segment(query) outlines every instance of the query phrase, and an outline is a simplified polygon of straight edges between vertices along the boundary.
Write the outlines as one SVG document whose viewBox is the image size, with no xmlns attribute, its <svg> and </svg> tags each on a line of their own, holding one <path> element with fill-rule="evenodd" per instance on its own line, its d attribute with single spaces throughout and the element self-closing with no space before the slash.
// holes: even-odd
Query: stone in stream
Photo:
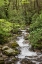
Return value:
<svg viewBox="0 0 42 64">
<path fill-rule="evenodd" d="M 25 40 L 29 40 L 28 39 L 29 34 L 25 34 L 27 35 L 24 35 Z"/>
<path fill-rule="evenodd" d="M 18 60 L 19 59 L 13 56 L 11 56 L 11 57 L 6 59 L 5 62 L 5 64 L 16 64 L 16 63 Z"/>
<path fill-rule="evenodd" d="M 2 49 L 3 53 L 8 56 L 16 55 L 19 54 L 19 51 L 11 48 L 7 46 L 4 46 Z"/>
<path fill-rule="evenodd" d="M 34 63 L 30 60 L 26 58 L 22 60 L 21 63 L 24 64 L 36 64 L 34 61 Z"/>
<path fill-rule="evenodd" d="M 6 50 L 10 48 L 7 46 L 3 46 L 2 50 Z"/>
<path fill-rule="evenodd" d="M 10 47 L 14 48 L 19 47 L 19 46 L 15 40 L 14 42 L 10 43 Z"/>
<path fill-rule="evenodd" d="M 41 62 L 42 60 L 42 56 L 36 59 L 38 60 L 36 61 Z"/>
<path fill-rule="evenodd" d="M 29 28 L 30 27 L 26 28 L 26 31 L 29 32 L 30 31 Z"/>
<path fill-rule="evenodd" d="M 23 41 L 23 43 L 28 45 L 29 41 L 30 40 L 27 40 Z"/>
</svg>

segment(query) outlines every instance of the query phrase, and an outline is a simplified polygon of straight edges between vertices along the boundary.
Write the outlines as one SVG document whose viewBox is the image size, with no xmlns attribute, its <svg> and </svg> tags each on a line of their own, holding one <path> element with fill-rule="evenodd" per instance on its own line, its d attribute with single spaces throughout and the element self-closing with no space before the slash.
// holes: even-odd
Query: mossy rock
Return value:
<svg viewBox="0 0 42 64">
<path fill-rule="evenodd" d="M 14 48 L 19 47 L 19 46 L 15 40 L 13 43 L 10 43 L 11 47 Z"/>
<path fill-rule="evenodd" d="M 10 48 L 7 46 L 3 46 L 2 50 L 6 50 Z"/>
<path fill-rule="evenodd" d="M 8 56 L 11 56 L 19 54 L 19 51 L 11 48 L 6 49 L 8 50 L 3 50 L 3 53 Z"/>
<path fill-rule="evenodd" d="M 8 49 L 3 51 L 3 53 L 9 56 L 15 55 L 15 50 L 14 50 L 10 48 Z"/>
<path fill-rule="evenodd" d="M 18 58 L 19 57 L 12 57 L 12 59 L 11 57 L 12 61 L 17 62 Z"/>
<path fill-rule="evenodd" d="M 17 36 L 19 35 L 15 34 L 11 37 L 13 37 L 13 40 L 17 38 Z"/>
<path fill-rule="evenodd" d="M 16 55 L 20 53 L 18 50 L 15 50 L 14 54 L 15 52 L 15 56 Z"/>
</svg>

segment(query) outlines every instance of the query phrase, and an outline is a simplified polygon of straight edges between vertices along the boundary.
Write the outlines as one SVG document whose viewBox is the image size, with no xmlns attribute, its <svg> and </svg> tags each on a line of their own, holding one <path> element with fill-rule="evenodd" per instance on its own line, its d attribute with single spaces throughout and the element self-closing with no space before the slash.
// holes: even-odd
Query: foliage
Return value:
<svg viewBox="0 0 42 64">
<path fill-rule="evenodd" d="M 6 39 L 10 34 L 10 32 L 12 28 L 12 24 L 6 20 L 4 19 L 0 19 L 0 43 L 4 43 L 4 39 L 5 41 Z"/>
<path fill-rule="evenodd" d="M 1 43 L 6 42 L 8 36 L 8 38 L 11 32 L 15 34 L 18 34 L 18 32 L 21 30 L 18 28 L 25 29 L 25 27 L 27 27 L 29 25 L 30 29 L 29 30 L 30 32 L 29 40 L 30 40 L 32 46 L 35 48 L 40 48 L 41 49 L 42 48 L 42 0 L 37 0 L 35 1 L 35 0 L 0 0 L 0 41 Z M 40 14 L 40 11 L 41 11 L 41 14 Z M 4 19 L 7 19 L 7 20 Z M 8 21 L 7 21 L 8 20 Z M 26 38 L 27 39 L 27 38 Z"/>
<path fill-rule="evenodd" d="M 37 20 L 33 22 L 30 26 L 30 34 L 29 39 L 31 43 L 32 47 L 40 49 L 42 49 L 42 13 L 35 19 Z"/>
<path fill-rule="evenodd" d="M 3 6 L 4 4 L 4 0 L 0 0 L 0 6 Z M 8 5 L 8 0 L 6 0 L 7 2 Z"/>
<path fill-rule="evenodd" d="M 29 0 L 22 0 L 22 4 L 26 3 L 25 4 L 31 3 L 29 1 Z"/>
<path fill-rule="evenodd" d="M 21 9 L 17 11 L 15 8 L 15 10 L 11 9 L 8 10 L 9 17 L 9 21 L 13 23 L 17 23 L 18 24 L 19 22 L 20 25 L 24 23 L 25 25 L 24 21 L 24 18 L 22 14 L 22 10 Z"/>
<path fill-rule="evenodd" d="M 0 19 L 4 18 L 5 20 L 6 17 L 4 9 L 4 6 L 1 6 L 0 9 Z"/>
<path fill-rule="evenodd" d="M 42 48 L 42 29 L 37 29 L 36 31 L 32 31 L 30 34 L 30 38 L 29 36 L 30 40 L 32 47 L 40 49 Z"/>
<path fill-rule="evenodd" d="M 7 32 L 8 34 L 11 30 L 12 29 L 11 25 L 12 27 L 11 22 L 10 24 L 7 20 L 3 19 L 0 19 L 0 28 L 1 26 L 0 30 L 0 34 L 2 34 L 6 36 L 7 36 Z"/>
<path fill-rule="evenodd" d="M 12 27 L 13 25 L 12 33 L 18 34 L 20 25 L 17 23 L 13 23 Z"/>
<path fill-rule="evenodd" d="M 42 12 L 36 19 L 30 26 L 30 31 L 37 30 L 35 29 L 42 28 Z"/>
</svg>

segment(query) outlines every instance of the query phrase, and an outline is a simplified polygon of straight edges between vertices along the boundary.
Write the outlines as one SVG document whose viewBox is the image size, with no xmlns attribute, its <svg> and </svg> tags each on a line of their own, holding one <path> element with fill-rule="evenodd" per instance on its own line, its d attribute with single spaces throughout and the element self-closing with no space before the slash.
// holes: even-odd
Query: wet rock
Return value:
<svg viewBox="0 0 42 64">
<path fill-rule="evenodd" d="M 11 42 L 10 45 L 12 48 L 20 47 L 19 46 L 15 40 L 12 44 Z"/>
<path fill-rule="evenodd" d="M 37 58 L 37 56 L 27 56 L 30 58 Z"/>
<path fill-rule="evenodd" d="M 42 64 L 42 62 L 38 63 L 41 64 Z"/>
<path fill-rule="evenodd" d="M 9 58 L 12 59 L 13 62 L 18 60 L 18 58 L 14 57 Z"/>
<path fill-rule="evenodd" d="M 3 57 L 0 57 L 0 64 L 4 64 L 4 61 Z"/>
<path fill-rule="evenodd" d="M 8 46 L 4 46 L 2 49 L 2 50 L 6 50 L 10 48 Z"/>
<path fill-rule="evenodd" d="M 27 40 L 25 40 L 24 43 L 29 43 L 29 41 Z"/>
<path fill-rule="evenodd" d="M 9 55 L 14 55 L 15 54 L 15 50 L 14 50 L 10 48 L 8 49 L 3 51 L 5 54 L 11 56 Z"/>
<path fill-rule="evenodd" d="M 4 60 L 6 60 L 8 57 L 9 56 L 3 55 Z"/>
<path fill-rule="evenodd" d="M 27 34 L 24 36 L 25 40 L 28 40 L 28 34 Z"/>
<path fill-rule="evenodd" d="M 5 62 L 5 64 L 12 64 L 12 61 L 9 59 L 8 58 Z"/>
<path fill-rule="evenodd" d="M 41 51 L 36 49 L 36 51 L 38 54 L 42 54 L 40 53 Z"/>
<path fill-rule="evenodd" d="M 42 54 L 42 50 L 41 48 L 41 52 Z"/>
<path fill-rule="evenodd" d="M 8 56 L 16 55 L 19 54 L 19 51 L 14 49 L 5 47 L 4 49 L 3 47 L 3 53 Z"/>
<path fill-rule="evenodd" d="M 13 56 L 11 56 L 11 57 L 6 59 L 5 62 L 5 64 L 16 64 L 16 63 L 18 60 L 19 59 Z"/>
<path fill-rule="evenodd" d="M 29 28 L 26 28 L 26 31 L 29 32 Z"/>
<path fill-rule="evenodd" d="M 24 59 L 20 62 L 23 64 L 36 64 L 32 62 L 32 61 L 25 58 L 26 59 Z"/>
<path fill-rule="evenodd" d="M 41 62 L 42 60 L 42 56 L 39 58 L 37 58 L 37 61 Z"/>
<path fill-rule="evenodd" d="M 39 58 L 42 59 L 42 56 Z"/>
<path fill-rule="evenodd" d="M 35 50 L 32 46 L 32 50 L 34 51 L 39 55 L 40 55 L 42 50 L 36 49 Z"/>
</svg>

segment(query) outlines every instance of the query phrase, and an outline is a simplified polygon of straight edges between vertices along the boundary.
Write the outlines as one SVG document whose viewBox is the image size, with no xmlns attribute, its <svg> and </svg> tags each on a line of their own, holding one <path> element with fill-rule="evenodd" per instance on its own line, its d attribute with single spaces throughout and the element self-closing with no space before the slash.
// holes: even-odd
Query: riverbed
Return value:
<svg viewBox="0 0 42 64">
<path fill-rule="evenodd" d="M 21 34 L 17 35 L 16 38 L 14 39 L 14 37 L 16 34 L 13 34 L 13 36 L 11 37 L 10 42 L 3 45 L 0 45 L 0 64 L 42 64 L 42 53 L 37 50 L 36 51 L 33 51 L 33 49 L 31 47 L 30 43 L 28 39 L 27 40 L 25 39 L 26 38 L 25 36 L 27 35 L 28 37 L 29 33 L 26 30 L 21 30 Z M 14 46 L 12 46 L 12 43 Z M 14 40 L 16 40 L 14 41 Z M 16 47 L 15 47 L 16 46 Z"/>
<path fill-rule="evenodd" d="M 29 40 L 28 41 L 27 40 L 26 41 L 24 37 L 27 34 L 26 30 L 21 30 L 22 31 L 22 35 L 18 37 L 17 37 L 18 40 L 17 40 L 18 45 L 21 47 L 19 48 L 21 52 L 20 53 L 18 56 L 19 61 L 18 60 L 16 64 L 31 64 L 32 61 L 32 64 L 39 64 L 42 63 L 42 54 L 40 52 L 37 53 L 37 52 L 32 51 L 30 49 L 31 48 L 31 45 L 29 44 Z M 25 63 L 25 61 L 28 61 L 27 63 Z M 28 59 L 26 60 L 26 59 Z M 28 33 L 29 34 L 29 33 Z M 29 61 L 28 61 L 29 60 Z"/>
</svg>

